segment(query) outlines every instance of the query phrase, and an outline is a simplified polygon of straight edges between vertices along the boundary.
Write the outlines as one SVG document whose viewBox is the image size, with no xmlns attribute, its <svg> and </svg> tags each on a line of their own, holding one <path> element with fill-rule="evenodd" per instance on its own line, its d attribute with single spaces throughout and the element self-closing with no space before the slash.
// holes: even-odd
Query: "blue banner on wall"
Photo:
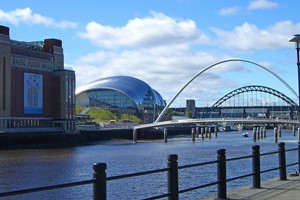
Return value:
<svg viewBox="0 0 300 200">
<path fill-rule="evenodd" d="M 40 74 L 24 73 L 24 113 L 27 114 L 42 114 L 43 112 L 43 76 Z"/>
</svg>

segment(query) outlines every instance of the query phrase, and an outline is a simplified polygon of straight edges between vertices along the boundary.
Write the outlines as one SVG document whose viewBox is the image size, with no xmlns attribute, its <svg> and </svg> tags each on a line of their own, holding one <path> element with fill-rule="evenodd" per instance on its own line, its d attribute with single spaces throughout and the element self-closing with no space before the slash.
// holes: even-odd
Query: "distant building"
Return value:
<svg viewBox="0 0 300 200">
<path fill-rule="evenodd" d="M 113 76 L 93 81 L 87 84 L 76 89 L 76 104 L 81 106 L 96 107 L 109 110 L 117 110 L 125 112 L 134 114 L 142 118 L 145 123 L 153 122 L 154 120 L 165 105 L 165 103 L 160 94 L 155 90 L 151 88 L 148 84 L 143 81 L 133 77 L 125 76 Z"/>
<path fill-rule="evenodd" d="M 71 133 L 75 128 L 75 71 L 64 69 L 64 57 L 62 45 L 62 41 L 57 39 L 45 39 L 44 41 L 32 42 L 15 41 L 10 39 L 9 28 L 5 26 L 0 26 L 0 129 L 35 128 L 57 128 Z"/>
<path fill-rule="evenodd" d="M 194 118 L 195 116 L 195 111 L 196 107 L 195 100 L 193 99 L 190 99 L 186 100 L 186 113 L 187 117 Z"/>
</svg>

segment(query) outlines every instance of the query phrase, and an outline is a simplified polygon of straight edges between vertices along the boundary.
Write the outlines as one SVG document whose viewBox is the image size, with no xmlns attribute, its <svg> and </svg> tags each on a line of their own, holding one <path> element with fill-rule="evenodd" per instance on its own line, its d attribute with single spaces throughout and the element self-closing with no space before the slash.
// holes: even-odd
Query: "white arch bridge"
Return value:
<svg viewBox="0 0 300 200">
<path fill-rule="evenodd" d="M 139 125 L 134 127 L 135 130 L 142 129 L 158 127 L 182 125 L 187 124 L 191 124 L 212 125 L 212 124 L 216 125 L 219 123 L 230 122 L 236 124 L 270 125 L 271 124 L 276 125 L 281 124 L 285 124 L 298 126 L 300 125 L 299 120 L 274 119 L 270 119 L 264 118 L 265 119 L 255 118 L 210 118 L 188 119 L 178 120 L 164 121 L 160 122 L 163 116 L 169 108 L 174 101 L 185 88 L 199 76 L 208 70 L 220 64 L 228 62 L 242 62 L 249 63 L 257 67 L 259 67 L 265 70 L 271 74 L 276 78 L 289 90 L 294 94 L 297 99 L 300 97 L 297 94 L 284 80 L 275 73 L 267 68 L 259 64 L 252 61 L 247 60 L 238 58 L 231 58 L 233 59 L 228 59 L 220 61 L 206 67 L 196 74 L 188 81 L 184 85 L 176 94 L 166 106 L 159 115 L 154 123 Z M 299 110 L 299 104 L 298 107 Z"/>
</svg>

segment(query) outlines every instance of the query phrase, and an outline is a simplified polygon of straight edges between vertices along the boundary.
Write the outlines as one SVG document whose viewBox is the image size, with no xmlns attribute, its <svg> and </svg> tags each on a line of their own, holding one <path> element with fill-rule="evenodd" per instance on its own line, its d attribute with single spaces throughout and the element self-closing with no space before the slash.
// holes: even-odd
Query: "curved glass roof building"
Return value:
<svg viewBox="0 0 300 200">
<path fill-rule="evenodd" d="M 151 88 L 148 84 L 141 80 L 133 77 L 125 76 L 113 76 L 96 80 L 87 84 L 76 89 L 76 104 L 84 106 L 98 107 L 110 109 L 131 110 L 140 113 L 146 110 L 150 111 L 156 108 L 160 108 L 165 106 L 165 103 L 160 94 L 155 90 Z"/>
</svg>

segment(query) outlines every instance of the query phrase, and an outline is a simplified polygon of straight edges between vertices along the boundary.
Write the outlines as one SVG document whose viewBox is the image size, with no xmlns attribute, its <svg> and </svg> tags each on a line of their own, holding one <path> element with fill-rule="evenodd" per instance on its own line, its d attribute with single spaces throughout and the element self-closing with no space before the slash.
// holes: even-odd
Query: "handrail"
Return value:
<svg viewBox="0 0 300 200">
<path fill-rule="evenodd" d="M 179 168 L 177 169 L 183 169 L 195 167 L 203 166 L 211 164 L 213 164 L 217 163 L 216 159 L 215 161 L 201 162 L 203 163 L 191 164 L 177 167 Z"/>
<path fill-rule="evenodd" d="M 178 166 L 177 161 L 177 155 L 170 155 L 168 159 L 169 159 L 168 167 L 160 169 L 146 171 L 122 175 L 107 177 L 105 172 L 107 164 L 103 163 L 104 167 L 97 168 L 94 163 L 94 178 L 90 180 L 68 183 L 54 185 L 20 190 L 6 192 L 0 193 L 0 197 L 6 197 L 29 193 L 45 191 L 51 190 L 71 187 L 90 184 L 94 184 L 94 199 L 101 197 L 101 199 L 106 199 L 106 181 L 113 181 L 121 179 L 165 172 L 168 172 L 168 186 L 169 189 L 167 193 L 145 198 L 146 199 L 158 199 L 167 197 L 170 199 L 175 196 L 173 199 L 178 199 L 178 194 L 185 193 L 191 191 L 216 185 L 218 185 L 218 198 L 222 199 L 226 198 L 226 182 L 234 181 L 248 177 L 253 176 L 253 183 L 253 188 L 258 188 L 260 187 L 260 174 L 278 170 L 280 171 L 280 180 L 286 180 L 286 168 L 293 166 L 298 165 L 300 170 L 300 161 L 287 164 L 286 165 L 285 152 L 298 151 L 298 158 L 300 158 L 300 143 L 298 143 L 298 148 L 289 149 L 285 150 L 284 143 L 279 143 L 279 149 L 280 150 L 261 154 L 259 152 L 260 147 L 257 145 L 252 147 L 253 151 L 252 155 L 230 158 L 226 159 L 225 153 L 226 149 L 221 149 L 217 151 L 218 155 L 217 160 Z M 182 189 L 178 190 L 178 170 L 187 169 L 209 165 L 212 165 L 217 163 L 218 169 L 218 174 L 221 173 L 217 181 L 212 182 L 205 184 Z M 253 170 L 252 173 L 244 174 L 240 176 L 230 178 L 226 178 L 226 162 L 230 162 L 240 160 L 248 159 L 250 158 L 259 160 L 253 160 L 253 164 L 258 162 L 259 166 L 253 166 Z M 260 157 L 271 155 L 278 154 L 279 156 L 279 167 L 264 170 L 260 170 Z M 99 193 L 96 186 L 102 186 L 101 191 L 105 193 Z M 169 182 L 171 180 L 176 180 L 173 175 L 177 175 L 177 183 Z M 259 183 L 254 182 L 254 180 L 259 181 Z M 225 172 L 225 176 L 221 174 Z M 223 182 L 225 178 L 225 183 Z"/>
<path fill-rule="evenodd" d="M 148 171 L 135 173 L 122 175 L 110 177 L 107 178 L 108 181 L 112 180 L 116 180 L 121 179 L 133 177 L 144 175 L 148 175 L 151 174 L 164 172 L 168 171 L 169 168 L 162 168 L 164 169 L 160 169 Z"/>
<path fill-rule="evenodd" d="M 88 180 L 76 182 L 61 184 L 48 186 L 42 187 L 33 188 L 20 190 L 12 191 L 8 192 L 0 193 L 0 197 L 14 196 L 16 195 L 32 193 L 37 192 L 52 190 L 57 189 L 65 188 L 69 187 L 78 186 L 89 184 L 90 184 L 94 183 L 94 179 L 90 180 Z"/>
</svg>

